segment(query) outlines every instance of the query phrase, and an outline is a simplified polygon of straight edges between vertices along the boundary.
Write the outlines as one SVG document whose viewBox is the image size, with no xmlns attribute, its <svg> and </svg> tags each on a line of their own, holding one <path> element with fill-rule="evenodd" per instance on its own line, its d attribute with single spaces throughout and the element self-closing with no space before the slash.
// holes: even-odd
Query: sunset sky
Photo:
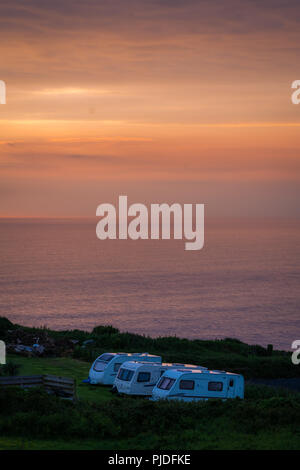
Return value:
<svg viewBox="0 0 300 470">
<path fill-rule="evenodd" d="M 300 77 L 300 0 L 227 0 L 110 0 L 89 0 L 82 2 L 75 0 L 12 0 L 0 2 L 0 77 L 7 85 L 7 104 L 0 107 L 0 216 L 94 216 L 98 203 L 116 201 L 119 194 L 127 194 L 133 202 L 196 202 L 205 204 L 210 215 L 299 216 L 300 146 L 300 106 L 291 103 L 292 82 Z"/>
</svg>

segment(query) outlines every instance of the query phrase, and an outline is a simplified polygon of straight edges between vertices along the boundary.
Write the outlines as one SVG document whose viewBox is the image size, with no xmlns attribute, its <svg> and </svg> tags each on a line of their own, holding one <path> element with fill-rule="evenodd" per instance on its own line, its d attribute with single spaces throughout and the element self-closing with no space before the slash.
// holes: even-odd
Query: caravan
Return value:
<svg viewBox="0 0 300 470">
<path fill-rule="evenodd" d="M 127 361 L 150 362 L 161 363 L 161 356 L 152 355 L 147 353 L 104 353 L 95 360 L 92 365 L 89 372 L 89 376 L 87 382 L 91 384 L 99 384 L 112 385 L 117 375 L 119 369 L 122 364 Z"/>
<path fill-rule="evenodd" d="M 186 401 L 192 401 L 207 400 L 213 398 L 227 399 L 228 398 L 244 398 L 244 379 L 242 375 L 222 371 L 191 369 L 179 369 L 175 369 L 166 371 L 152 391 L 152 400 L 167 399 L 174 399 Z"/>
<path fill-rule="evenodd" d="M 136 362 L 130 361 L 124 363 L 120 368 L 114 383 L 113 391 L 123 394 L 144 396 L 151 395 L 154 387 L 162 375 L 168 370 L 188 367 L 190 369 L 198 369 L 205 370 L 206 368 L 198 366 L 192 365 L 165 363 Z"/>
</svg>

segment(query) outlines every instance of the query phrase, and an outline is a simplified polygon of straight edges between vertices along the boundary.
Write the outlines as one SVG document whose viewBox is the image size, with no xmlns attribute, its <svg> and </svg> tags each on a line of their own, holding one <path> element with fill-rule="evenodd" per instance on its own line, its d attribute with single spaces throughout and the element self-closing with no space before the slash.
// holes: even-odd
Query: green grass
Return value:
<svg viewBox="0 0 300 470">
<path fill-rule="evenodd" d="M 158 450 L 248 449 L 300 449 L 300 428 L 297 422 L 299 416 L 299 394 L 290 394 L 286 390 L 274 389 L 264 386 L 248 385 L 246 392 L 247 399 L 227 402 L 189 404 L 183 403 L 155 403 L 133 398 L 114 398 L 107 387 L 91 386 L 80 382 L 87 377 L 90 365 L 86 362 L 71 358 L 28 358 L 9 354 L 8 359 L 20 365 L 19 375 L 50 374 L 76 378 L 79 401 L 76 405 L 47 395 L 30 397 L 33 391 L 24 392 L 20 391 L 10 392 L 5 401 L 7 409 L 0 421 L 5 419 L 0 438 L 0 450 L 43 450 L 116 450 L 141 449 Z M 10 404 L 8 400 L 17 392 L 25 395 L 15 395 Z M 63 420 L 62 426 L 56 420 Z M 7 407 L 12 406 L 12 413 Z M 95 431 L 90 430 L 92 424 Z M 71 431 L 74 437 L 70 438 Z"/>
<path fill-rule="evenodd" d="M 135 442 L 133 440 L 115 441 L 108 440 L 102 441 L 85 439 L 87 440 L 74 440 L 70 441 L 62 440 L 45 440 L 18 438 L 0 438 L 0 450 L 109 450 L 113 449 L 120 450 L 126 450 L 132 445 L 134 446 L 130 448 L 138 449 L 138 441 L 135 446 Z"/>
<path fill-rule="evenodd" d="M 32 375 L 49 374 L 73 378 L 76 380 L 77 396 L 79 399 L 98 403 L 104 403 L 111 398 L 110 387 L 90 385 L 82 383 L 82 380 L 88 377 L 90 366 L 87 362 L 67 357 L 67 358 L 58 357 L 56 358 L 42 358 L 34 357 L 30 358 L 24 357 L 18 355 L 8 354 L 7 360 L 20 365 L 18 375 Z"/>
<path fill-rule="evenodd" d="M 38 335 L 41 343 L 46 345 L 45 355 L 49 357 L 54 355 L 57 357 L 68 356 L 91 363 L 98 355 L 108 351 L 147 351 L 152 354 L 160 355 L 165 362 L 193 363 L 205 366 L 211 369 L 222 369 L 243 374 L 245 378 L 283 378 L 300 377 L 300 368 L 292 364 L 290 352 L 284 351 L 272 350 L 272 348 L 265 348 L 259 345 L 249 345 L 233 338 L 228 338 L 220 340 L 203 340 L 199 339 L 191 340 L 175 337 L 164 337 L 152 338 L 148 336 L 124 332 L 110 326 L 97 326 L 90 332 L 79 330 L 54 331 L 46 328 L 31 328 L 11 323 L 7 318 L 0 317 L 0 337 L 9 344 L 18 340 L 30 346 Z M 85 340 L 92 340 L 91 344 L 85 345 Z M 78 342 L 74 347 L 74 340 Z"/>
<path fill-rule="evenodd" d="M 93 449 L 113 450 L 140 449 L 159 450 L 244 449 L 300 449 L 300 395 L 285 390 L 256 385 L 246 385 L 245 400 L 214 401 L 203 403 L 159 402 L 130 398 L 115 398 L 108 387 L 82 384 L 82 380 L 87 378 L 92 361 L 104 351 L 148 351 L 162 356 L 164 361 L 202 364 L 210 368 L 224 369 L 244 374 L 245 378 L 264 377 L 300 377 L 300 368 L 291 364 L 290 354 L 282 351 L 270 351 L 260 346 L 251 346 L 234 339 L 228 339 L 216 341 L 189 340 L 174 337 L 155 338 L 120 332 L 116 328 L 99 326 L 90 333 L 78 330 L 68 331 L 57 331 L 27 328 L 15 325 L 0 316 L 0 336 L 9 343 L 10 331 L 16 329 L 29 335 L 42 337 L 46 335 L 55 341 L 55 353 L 59 357 L 25 357 L 14 354 L 8 354 L 7 360 L 19 365 L 18 375 L 50 374 L 75 378 L 79 402 L 74 403 L 51 396 L 41 390 L 0 389 L 0 450 L 26 449 L 30 450 L 53 449 Z M 73 351 L 68 346 L 68 339 L 77 339 L 78 343 Z M 94 339 L 88 347 L 82 347 L 85 339 Z M 61 357 L 65 350 L 68 357 Z"/>
<path fill-rule="evenodd" d="M 18 438 L 20 437 L 10 438 L 0 437 L 0 451 L 3 450 L 113 450 L 121 450 L 134 449 L 141 450 L 145 448 L 141 444 L 140 439 L 110 440 L 94 440 L 90 439 L 66 441 L 67 440 L 44 440 L 36 439 Z"/>
<path fill-rule="evenodd" d="M 222 432 L 218 431 L 213 436 L 210 431 L 202 433 L 195 431 L 184 431 L 179 439 L 173 439 L 173 442 L 168 439 L 162 440 L 161 436 L 139 436 L 131 439 L 99 440 L 85 439 L 68 441 L 66 440 L 48 440 L 32 439 L 16 437 L 0 437 L 0 450 L 106 450 L 126 450 L 130 449 L 139 450 L 233 450 L 299 450 L 299 435 L 294 434 L 288 430 L 259 432 L 257 435 L 251 435 L 244 433 L 234 432 L 224 429 Z"/>
</svg>

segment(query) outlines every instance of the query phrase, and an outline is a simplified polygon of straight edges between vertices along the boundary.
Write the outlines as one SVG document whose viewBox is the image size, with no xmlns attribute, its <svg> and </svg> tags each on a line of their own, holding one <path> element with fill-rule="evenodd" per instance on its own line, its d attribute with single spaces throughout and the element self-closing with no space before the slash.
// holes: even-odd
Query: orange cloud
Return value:
<svg viewBox="0 0 300 470">
<path fill-rule="evenodd" d="M 0 10 L 3 26 L 0 32 L 1 78 L 7 83 L 7 104 L 0 107 L 0 186 L 8 188 L 2 201 L 4 213 L 15 210 L 10 198 L 24 200 L 23 189 L 30 180 L 32 213 L 43 188 L 48 185 L 64 194 L 63 183 L 73 195 L 79 182 L 82 193 L 87 192 L 93 183 L 114 182 L 123 181 L 120 190 L 138 188 L 141 182 L 161 182 L 161 187 L 168 183 L 184 184 L 188 195 L 191 182 L 212 185 L 208 191 L 236 193 L 241 184 L 252 183 L 256 190 L 281 181 L 286 195 L 286 182 L 291 183 L 296 201 L 295 182 L 299 182 L 300 145 L 299 140 L 300 108 L 291 104 L 291 82 L 298 78 L 299 3 L 291 0 L 287 6 L 267 0 L 258 3 L 233 0 L 226 3 L 215 0 L 209 2 L 166 0 L 141 0 L 106 2 L 56 0 L 49 2 L 12 0 L 1 4 Z M 53 197 L 50 189 L 47 195 L 52 211 L 70 211 L 70 204 Z M 220 200 L 220 212 L 223 206 L 224 193 Z M 252 197 L 248 186 L 248 201 Z"/>
</svg>

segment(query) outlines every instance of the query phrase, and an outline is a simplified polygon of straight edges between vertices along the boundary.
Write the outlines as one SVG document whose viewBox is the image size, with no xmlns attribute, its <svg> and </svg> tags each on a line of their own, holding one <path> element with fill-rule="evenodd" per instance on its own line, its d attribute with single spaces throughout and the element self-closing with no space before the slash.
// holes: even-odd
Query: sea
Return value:
<svg viewBox="0 0 300 470">
<path fill-rule="evenodd" d="M 0 315 L 20 324 L 30 326 L 46 326 L 52 329 L 82 329 L 90 331 L 97 325 L 113 325 L 121 330 L 152 336 L 175 336 L 195 339 L 236 338 L 250 344 L 273 344 L 276 349 L 290 350 L 292 341 L 300 338 L 300 274 L 299 270 L 300 252 L 300 219 L 209 218 L 205 220 L 205 247 L 198 251 L 186 251 L 182 240 L 99 240 L 96 236 L 96 218 L 1 218 L 0 223 Z"/>
</svg>

